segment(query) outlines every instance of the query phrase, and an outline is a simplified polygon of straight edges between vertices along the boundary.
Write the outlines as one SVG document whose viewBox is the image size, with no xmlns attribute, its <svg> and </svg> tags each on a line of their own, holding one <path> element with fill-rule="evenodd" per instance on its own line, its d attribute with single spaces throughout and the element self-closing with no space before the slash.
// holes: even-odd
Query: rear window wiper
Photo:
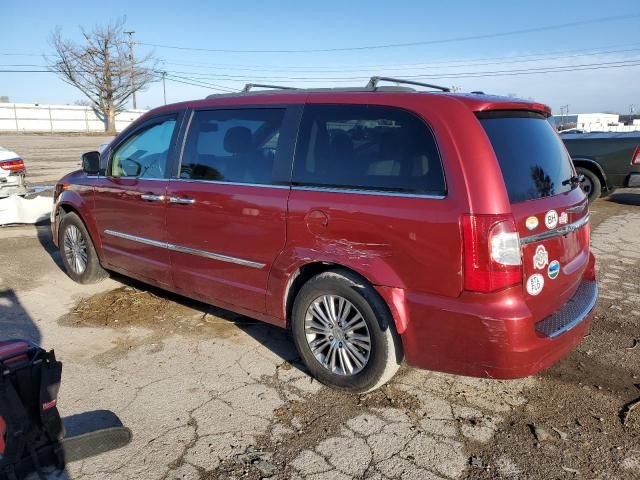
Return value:
<svg viewBox="0 0 640 480">
<path fill-rule="evenodd" d="M 569 185 L 569 184 L 573 186 L 575 185 L 579 185 L 584 179 L 584 175 L 574 175 L 567 179 L 563 181 L 562 180 L 562 185 Z"/>
</svg>

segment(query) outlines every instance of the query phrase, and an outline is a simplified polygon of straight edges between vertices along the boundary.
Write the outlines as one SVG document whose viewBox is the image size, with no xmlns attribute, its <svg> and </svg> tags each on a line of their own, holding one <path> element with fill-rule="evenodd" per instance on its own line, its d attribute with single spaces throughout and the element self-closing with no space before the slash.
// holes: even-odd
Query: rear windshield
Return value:
<svg viewBox="0 0 640 480">
<path fill-rule="evenodd" d="M 573 175 L 571 161 L 561 140 L 544 116 L 530 112 L 491 112 L 477 115 L 490 140 L 500 165 L 510 201 L 516 203 L 555 195 L 569 191 L 576 186 L 570 180 Z"/>
</svg>

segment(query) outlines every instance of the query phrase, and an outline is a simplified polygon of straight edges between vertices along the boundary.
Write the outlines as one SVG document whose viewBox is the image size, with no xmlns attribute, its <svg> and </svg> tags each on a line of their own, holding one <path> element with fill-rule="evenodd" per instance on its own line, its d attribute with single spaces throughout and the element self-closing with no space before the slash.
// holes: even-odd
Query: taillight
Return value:
<svg viewBox="0 0 640 480">
<path fill-rule="evenodd" d="M 23 159 L 13 159 L 11 160 L 0 161 L 0 169 L 8 171 L 21 171 L 25 169 Z"/>
<path fill-rule="evenodd" d="M 511 215 L 463 215 L 461 220 L 464 244 L 464 286 L 465 290 L 481 292 L 490 292 L 502 289 L 522 282 L 522 266 L 520 243 L 514 220 Z"/>
<path fill-rule="evenodd" d="M 631 164 L 634 165 L 640 165 L 640 145 L 638 145 L 638 146 L 636 149 L 632 158 Z"/>
</svg>

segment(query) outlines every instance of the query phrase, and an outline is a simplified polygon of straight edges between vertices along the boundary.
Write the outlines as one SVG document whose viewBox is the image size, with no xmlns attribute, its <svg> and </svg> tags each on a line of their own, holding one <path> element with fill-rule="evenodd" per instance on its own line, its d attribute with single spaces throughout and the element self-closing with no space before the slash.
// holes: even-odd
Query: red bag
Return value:
<svg viewBox="0 0 640 480">
<path fill-rule="evenodd" d="M 19 480 L 26 477 L 33 472 L 41 472 L 42 467 L 53 466 L 64 467 L 64 459 L 59 442 L 62 435 L 62 423 L 57 408 L 57 395 L 61 376 L 62 364 L 56 360 L 54 352 L 48 352 L 27 341 L 18 340 L 0 342 L 0 479 L 6 478 Z"/>
<path fill-rule="evenodd" d="M 29 343 L 19 341 L 17 342 L 0 342 L 0 361 L 9 364 L 14 364 L 28 360 L 26 353 L 28 351 Z M 0 415 L 0 461 L 5 454 L 6 443 L 7 425 L 3 417 Z"/>
</svg>

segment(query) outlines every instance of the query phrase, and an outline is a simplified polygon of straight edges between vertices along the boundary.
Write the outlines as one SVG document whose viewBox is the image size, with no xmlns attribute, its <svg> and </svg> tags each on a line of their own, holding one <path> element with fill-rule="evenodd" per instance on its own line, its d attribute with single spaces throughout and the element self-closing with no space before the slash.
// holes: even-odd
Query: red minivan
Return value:
<svg viewBox="0 0 640 480">
<path fill-rule="evenodd" d="M 57 185 L 51 228 L 69 276 L 80 283 L 96 282 L 112 271 L 289 329 L 302 359 L 313 376 L 333 387 L 362 393 L 380 387 L 393 376 L 403 359 L 411 366 L 465 375 L 496 378 L 515 378 L 534 374 L 564 356 L 586 335 L 597 297 L 594 260 L 589 248 L 589 217 L 587 201 L 564 145 L 546 119 L 551 111 L 542 104 L 477 94 L 454 94 L 447 91 L 418 91 L 404 87 L 377 87 L 375 81 L 365 88 L 345 89 L 248 91 L 160 107 L 147 113 L 117 137 L 101 154 L 93 152 L 83 155 L 83 170 L 66 175 Z"/>
</svg>

